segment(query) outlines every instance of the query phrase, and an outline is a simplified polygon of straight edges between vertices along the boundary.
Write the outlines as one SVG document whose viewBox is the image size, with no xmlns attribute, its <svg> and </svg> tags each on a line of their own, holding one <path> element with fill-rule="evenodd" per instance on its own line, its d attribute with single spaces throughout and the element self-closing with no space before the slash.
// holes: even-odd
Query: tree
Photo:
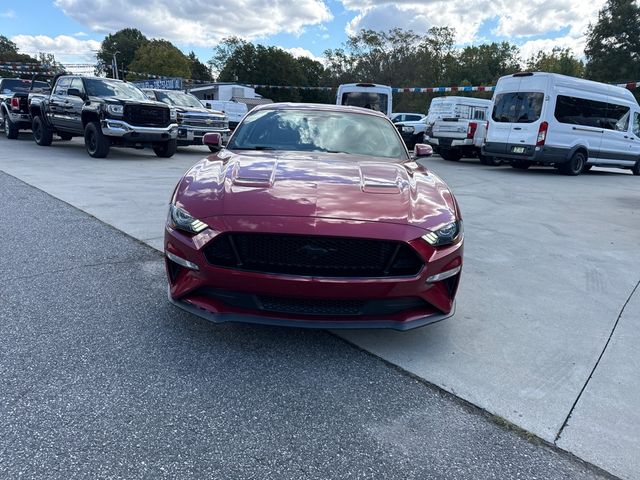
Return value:
<svg viewBox="0 0 640 480">
<path fill-rule="evenodd" d="M 204 64 L 198 59 L 192 50 L 187 57 L 189 61 L 190 65 L 190 78 L 194 80 L 207 81 L 212 81 L 213 79 L 208 67 Z"/>
<path fill-rule="evenodd" d="M 518 58 L 518 48 L 508 42 L 503 42 L 499 43 L 493 42 L 490 44 L 484 44 L 476 46 L 470 46 L 464 47 L 456 57 L 455 67 L 453 72 L 452 79 L 456 85 L 483 85 L 492 84 L 497 81 L 499 77 L 508 74 L 517 72 L 521 69 Z"/>
<path fill-rule="evenodd" d="M 129 69 L 131 63 L 138 49 L 149 42 L 147 38 L 137 29 L 133 28 L 125 28 L 113 34 L 107 35 L 101 44 L 100 50 L 96 54 L 100 67 L 96 68 L 96 74 L 106 74 L 109 78 L 113 77 L 111 65 L 115 53 L 119 71 Z"/>
<path fill-rule="evenodd" d="M 146 78 L 145 74 L 163 76 L 189 78 L 191 74 L 189 58 L 170 42 L 165 40 L 151 40 L 140 47 L 136 52 L 132 62 L 127 70 L 126 78 L 131 79 Z"/>
<path fill-rule="evenodd" d="M 584 77 L 584 64 L 581 60 L 577 59 L 569 48 L 563 49 L 559 47 L 554 47 L 551 52 L 539 52 L 535 55 L 532 55 L 526 62 L 526 68 L 530 71 L 536 71 L 556 73 L 577 77 Z"/>
<path fill-rule="evenodd" d="M 33 63 L 37 63 L 39 60 L 29 55 L 20 53 L 16 44 L 5 36 L 0 35 L 0 62 L 10 62 Z M 6 71 L 0 70 L 0 78 L 4 77 L 5 78 L 13 77 L 30 78 L 32 75 L 25 71 L 18 73 L 11 71 L 7 69 Z"/>
<path fill-rule="evenodd" d="M 588 27 L 585 54 L 587 60 L 586 71 L 587 77 L 595 80 L 607 82 L 627 82 L 640 80 L 640 6 L 633 0 L 608 0 L 599 13 L 597 23 Z"/>
</svg>

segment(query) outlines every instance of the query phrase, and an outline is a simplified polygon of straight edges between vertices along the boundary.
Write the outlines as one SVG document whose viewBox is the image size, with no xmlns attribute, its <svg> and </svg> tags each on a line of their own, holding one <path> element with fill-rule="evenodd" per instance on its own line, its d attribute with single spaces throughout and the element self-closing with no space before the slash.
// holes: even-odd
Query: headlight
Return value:
<svg viewBox="0 0 640 480">
<path fill-rule="evenodd" d="M 206 224 L 195 218 L 183 209 L 174 205 L 170 205 L 169 212 L 169 222 L 172 227 L 191 233 L 197 234 L 209 227 Z"/>
<path fill-rule="evenodd" d="M 403 132 L 412 133 L 416 130 L 415 129 L 413 126 L 403 126 Z"/>
<path fill-rule="evenodd" d="M 123 114 L 124 109 L 123 105 L 112 104 L 108 104 L 106 107 L 107 112 L 112 115 L 117 116 L 122 116 Z"/>
<path fill-rule="evenodd" d="M 434 246 L 442 246 L 451 244 L 463 235 L 463 226 L 462 219 L 448 224 L 435 231 L 424 234 L 421 238 L 431 245 Z"/>
<path fill-rule="evenodd" d="M 170 119 L 173 120 L 177 120 L 178 116 L 177 110 L 172 108 L 170 110 Z"/>
</svg>

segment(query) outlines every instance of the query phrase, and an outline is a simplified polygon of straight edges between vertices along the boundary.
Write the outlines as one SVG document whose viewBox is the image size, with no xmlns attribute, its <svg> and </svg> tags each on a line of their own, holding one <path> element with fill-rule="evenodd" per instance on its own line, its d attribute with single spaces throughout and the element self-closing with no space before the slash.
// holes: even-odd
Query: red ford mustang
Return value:
<svg viewBox="0 0 640 480">
<path fill-rule="evenodd" d="M 462 266 L 463 232 L 461 216 L 456 200 L 444 181 L 412 160 L 394 125 L 380 113 L 354 107 L 302 104 L 271 104 L 254 109 L 237 128 L 224 149 L 214 133 L 207 141 L 221 150 L 193 166 L 179 182 L 172 196 L 165 234 L 165 248 L 170 300 L 181 308 L 216 322 L 235 321 L 304 327 L 339 328 L 389 328 L 404 330 L 442 320 L 452 314 Z M 417 145 L 417 153 L 427 146 Z"/>
</svg>

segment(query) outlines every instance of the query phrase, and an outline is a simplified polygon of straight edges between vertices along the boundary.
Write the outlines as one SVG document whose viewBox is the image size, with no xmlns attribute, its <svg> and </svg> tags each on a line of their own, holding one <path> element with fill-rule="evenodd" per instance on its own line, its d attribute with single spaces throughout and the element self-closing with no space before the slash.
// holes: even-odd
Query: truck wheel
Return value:
<svg viewBox="0 0 640 480">
<path fill-rule="evenodd" d="M 4 131 L 8 139 L 14 139 L 18 138 L 19 130 L 19 129 L 10 119 L 8 115 L 4 115 Z"/>
<path fill-rule="evenodd" d="M 66 133 L 59 133 L 58 136 L 59 136 L 61 140 L 66 141 L 70 140 L 74 137 L 70 134 Z"/>
<path fill-rule="evenodd" d="M 462 155 L 460 151 L 458 150 L 443 149 L 440 154 L 443 159 L 453 161 L 457 161 L 461 159 Z"/>
<path fill-rule="evenodd" d="M 85 126 L 84 134 L 85 146 L 89 155 L 94 158 L 104 158 L 108 155 L 110 148 L 110 140 L 103 134 L 98 122 L 90 122 Z"/>
<path fill-rule="evenodd" d="M 158 157 L 165 158 L 169 158 L 173 156 L 176 152 L 177 148 L 177 139 L 173 139 L 168 141 L 160 143 L 153 144 L 153 149 L 155 153 Z"/>
<path fill-rule="evenodd" d="M 51 145 L 53 138 L 53 133 L 52 129 L 47 126 L 41 116 L 37 116 L 33 118 L 32 126 L 32 130 L 34 139 L 37 144 L 41 146 L 47 146 Z"/>
<path fill-rule="evenodd" d="M 638 160 L 637 160 L 634 166 L 631 170 L 632 170 L 633 175 L 638 176 L 640 176 L 640 159 Z"/>
<path fill-rule="evenodd" d="M 579 175 L 586 163 L 586 157 L 584 153 L 579 151 L 573 155 L 569 161 L 564 163 L 559 166 L 559 170 L 562 174 L 574 176 Z"/>
</svg>

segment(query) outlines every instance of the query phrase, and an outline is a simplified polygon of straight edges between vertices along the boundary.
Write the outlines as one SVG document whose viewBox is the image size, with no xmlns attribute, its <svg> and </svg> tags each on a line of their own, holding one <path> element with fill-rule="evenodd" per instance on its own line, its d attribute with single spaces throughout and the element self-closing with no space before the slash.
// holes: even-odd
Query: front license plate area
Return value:
<svg viewBox="0 0 640 480">
<path fill-rule="evenodd" d="M 525 147 L 521 147 L 517 146 L 516 147 L 512 147 L 512 152 L 518 154 L 523 154 L 525 151 Z"/>
</svg>

